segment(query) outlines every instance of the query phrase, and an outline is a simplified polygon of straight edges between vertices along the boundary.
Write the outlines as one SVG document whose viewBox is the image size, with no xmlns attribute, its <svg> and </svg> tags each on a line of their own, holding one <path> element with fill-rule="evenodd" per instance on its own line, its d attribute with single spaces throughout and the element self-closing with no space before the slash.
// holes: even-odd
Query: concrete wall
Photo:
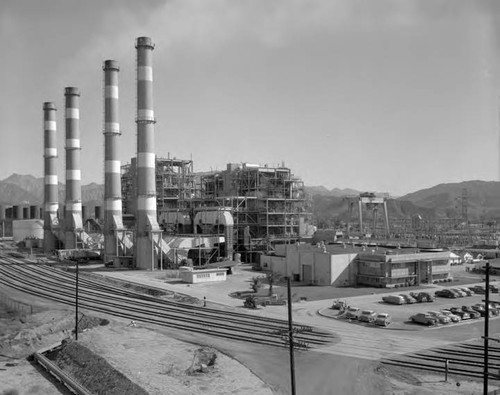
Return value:
<svg viewBox="0 0 500 395">
<path fill-rule="evenodd" d="M 357 265 L 354 261 L 358 255 L 355 253 L 348 253 L 350 254 L 334 255 L 331 256 L 331 285 L 340 286 L 347 285 L 351 285 L 355 284 L 357 273 Z"/>
<path fill-rule="evenodd" d="M 12 224 L 13 228 L 13 239 L 16 243 L 22 241 L 27 238 L 38 239 L 43 239 L 43 220 L 35 219 L 33 220 L 14 220 Z"/>
<path fill-rule="evenodd" d="M 286 257 L 273 255 L 263 255 L 261 259 L 261 265 L 264 270 L 270 270 L 282 276 L 290 276 L 294 279 L 298 278 L 303 282 L 304 266 L 310 267 L 313 285 L 319 285 L 328 286 L 333 285 L 340 286 L 350 284 L 354 284 L 357 272 L 356 266 L 353 262 L 356 257 L 356 253 L 342 254 L 337 255 L 323 252 L 317 249 L 302 251 L 292 247 L 287 250 L 288 254 Z"/>
</svg>

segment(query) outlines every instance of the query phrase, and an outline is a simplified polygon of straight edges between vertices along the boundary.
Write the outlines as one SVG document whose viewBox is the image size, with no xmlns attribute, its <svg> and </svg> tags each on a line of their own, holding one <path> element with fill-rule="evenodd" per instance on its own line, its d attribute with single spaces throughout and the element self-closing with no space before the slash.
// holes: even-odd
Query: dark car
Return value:
<svg viewBox="0 0 500 395">
<path fill-rule="evenodd" d="M 453 307 L 448 310 L 450 311 L 454 314 L 458 315 L 463 320 L 470 319 L 472 318 L 468 312 L 464 311 L 460 308 L 456 307 Z"/>
<path fill-rule="evenodd" d="M 451 298 L 457 298 L 457 294 L 449 289 L 444 289 L 436 291 L 435 290 L 435 295 L 440 297 Z"/>
<path fill-rule="evenodd" d="M 428 292 L 410 292 L 410 295 L 420 303 L 425 302 L 431 302 L 435 301 L 435 296 L 431 294 Z"/>
<path fill-rule="evenodd" d="M 437 321 L 438 320 L 429 314 L 425 313 L 418 313 L 410 317 L 410 320 L 416 323 L 417 323 L 430 326 L 432 325 L 436 325 Z"/>
<path fill-rule="evenodd" d="M 419 303 L 423 302 L 423 300 L 419 297 L 420 293 L 416 292 L 412 292 L 414 291 L 410 292 L 409 291 L 409 295 L 412 297 Z"/>
<path fill-rule="evenodd" d="M 428 292 L 420 292 L 419 295 L 422 299 L 423 302 L 434 302 L 436 298 L 435 297 L 435 296 Z"/>
<path fill-rule="evenodd" d="M 484 286 L 480 285 L 475 285 L 477 286 L 469 287 L 473 292 L 475 292 L 477 294 L 485 294 L 485 290 Z"/>
<path fill-rule="evenodd" d="M 480 312 L 476 311 L 476 310 L 471 308 L 471 307 L 466 306 L 462 306 L 462 311 L 469 313 L 470 317 L 474 319 L 475 318 L 480 318 L 481 316 Z"/>
<path fill-rule="evenodd" d="M 491 284 L 489 286 L 490 292 L 495 293 L 499 293 L 499 287 L 495 285 Z"/>
</svg>

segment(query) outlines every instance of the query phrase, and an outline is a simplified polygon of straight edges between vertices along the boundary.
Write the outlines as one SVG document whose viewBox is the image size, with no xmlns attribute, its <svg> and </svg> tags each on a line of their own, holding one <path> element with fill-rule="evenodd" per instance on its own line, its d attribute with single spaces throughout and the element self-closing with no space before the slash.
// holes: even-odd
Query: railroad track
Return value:
<svg viewBox="0 0 500 395">
<path fill-rule="evenodd" d="M 146 295 L 98 281 L 88 279 L 83 275 L 79 275 L 79 307 L 132 320 L 174 328 L 185 331 L 205 334 L 229 339 L 282 347 L 284 347 L 283 334 L 288 332 L 288 321 L 234 312 L 221 311 L 216 309 L 190 305 Z M 49 266 L 30 263 L 23 259 L 0 253 L 0 283 L 27 293 L 69 305 L 75 305 L 75 290 L 76 284 L 75 275 Z M 330 343 L 333 337 L 331 333 L 318 330 L 309 326 L 298 325 L 294 326 L 294 337 L 298 345 L 302 348 L 317 347 Z"/>
<path fill-rule="evenodd" d="M 411 369 L 427 371 L 445 375 L 446 370 L 446 361 L 448 361 L 448 374 L 478 379 L 484 379 L 484 359 L 483 346 L 478 344 L 468 343 L 461 343 L 443 347 L 438 347 L 414 353 L 412 353 L 380 360 L 383 364 Z M 488 351 L 489 379 L 500 381 L 500 347 L 489 346 Z"/>
</svg>

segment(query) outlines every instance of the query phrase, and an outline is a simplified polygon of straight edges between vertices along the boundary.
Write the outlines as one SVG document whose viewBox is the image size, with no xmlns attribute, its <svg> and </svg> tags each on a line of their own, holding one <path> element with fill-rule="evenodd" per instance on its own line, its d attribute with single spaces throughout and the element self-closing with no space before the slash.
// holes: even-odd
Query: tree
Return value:
<svg viewBox="0 0 500 395">
<path fill-rule="evenodd" d="M 256 292 L 257 294 L 258 290 L 262 287 L 262 276 L 254 276 L 252 279 L 251 288 L 255 294 Z"/>
<path fill-rule="evenodd" d="M 269 296 L 271 296 L 273 292 L 273 286 L 279 279 L 279 275 L 271 271 L 267 271 L 266 273 L 266 277 L 269 287 Z"/>
</svg>

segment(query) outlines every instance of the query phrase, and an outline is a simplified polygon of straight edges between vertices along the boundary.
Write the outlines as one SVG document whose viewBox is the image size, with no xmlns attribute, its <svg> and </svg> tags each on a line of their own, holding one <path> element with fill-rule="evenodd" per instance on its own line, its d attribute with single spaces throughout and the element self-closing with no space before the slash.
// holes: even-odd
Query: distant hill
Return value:
<svg viewBox="0 0 500 395">
<path fill-rule="evenodd" d="M 417 191 L 406 195 L 399 198 L 400 201 L 409 201 L 418 206 L 435 210 L 435 215 L 439 217 L 460 217 L 462 212 L 462 205 L 464 194 L 464 190 L 466 190 L 467 211 L 469 219 L 474 220 L 500 218 L 500 182 L 494 181 L 487 181 L 474 180 L 457 183 L 450 183 L 440 184 L 430 188 Z"/>
<path fill-rule="evenodd" d="M 344 189 L 334 188 L 330 190 L 323 186 L 306 186 L 305 189 L 308 194 L 315 196 L 315 195 L 324 196 L 329 196 L 340 197 L 352 195 L 359 195 L 360 191 L 348 188 Z"/>
<path fill-rule="evenodd" d="M 7 178 L 0 181 L 0 205 L 15 205 L 23 203 L 32 204 L 42 204 L 44 191 L 44 177 L 36 178 L 30 175 L 13 174 Z M 94 183 L 82 186 L 82 199 L 83 203 L 91 206 L 103 204 L 104 190 L 104 186 Z M 59 202 L 65 202 L 65 185 L 59 182 Z"/>
<path fill-rule="evenodd" d="M 493 219 L 500 219 L 500 182 L 474 180 L 457 183 L 440 184 L 433 187 L 417 191 L 395 199 L 387 199 L 389 216 L 393 218 L 409 218 L 415 215 L 419 215 L 425 218 L 461 218 L 464 189 L 467 191 L 467 201 L 468 215 L 470 220 Z M 336 221 L 345 221 L 348 217 L 348 207 L 345 196 L 359 195 L 359 191 L 349 188 L 343 189 L 335 188 L 330 190 L 322 186 L 305 186 L 306 192 L 312 195 L 313 205 L 313 214 L 317 223 L 331 224 Z M 0 182 L 0 205 L 33 204 L 43 204 L 44 179 L 26 175 L 14 174 Z M 82 186 L 82 202 L 88 206 L 103 205 L 104 186 L 94 183 Z M 65 202 L 65 184 L 59 183 L 59 202 Z"/>
</svg>

